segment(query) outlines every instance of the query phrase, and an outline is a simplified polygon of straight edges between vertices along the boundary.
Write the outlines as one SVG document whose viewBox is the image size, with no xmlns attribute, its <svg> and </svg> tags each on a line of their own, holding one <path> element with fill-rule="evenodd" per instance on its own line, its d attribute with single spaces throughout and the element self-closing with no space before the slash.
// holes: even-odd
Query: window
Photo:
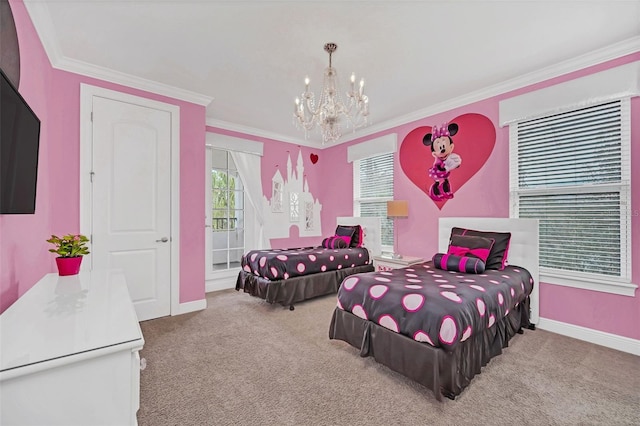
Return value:
<svg viewBox="0 0 640 426">
<path fill-rule="evenodd" d="M 511 217 L 536 218 L 540 220 L 540 264 L 542 273 L 554 277 L 589 281 L 630 282 L 631 277 L 630 118 L 630 101 L 623 99 L 534 119 L 520 121 L 510 125 L 510 173 Z"/>
<path fill-rule="evenodd" d="M 363 217 L 381 217 L 381 236 L 383 249 L 387 251 L 393 251 L 394 237 L 393 221 L 387 217 L 386 202 L 393 200 L 394 153 L 392 152 L 353 161 L 354 163 L 354 216 Z"/>
<path fill-rule="evenodd" d="M 210 226 L 211 232 L 207 235 L 211 240 L 211 271 L 227 270 L 240 267 L 241 258 L 244 252 L 245 239 L 244 237 L 245 225 L 244 221 L 245 217 L 244 207 L 245 203 L 245 198 L 243 185 L 230 152 L 213 148 L 209 151 L 211 168 L 210 180 L 211 202 Z"/>
</svg>

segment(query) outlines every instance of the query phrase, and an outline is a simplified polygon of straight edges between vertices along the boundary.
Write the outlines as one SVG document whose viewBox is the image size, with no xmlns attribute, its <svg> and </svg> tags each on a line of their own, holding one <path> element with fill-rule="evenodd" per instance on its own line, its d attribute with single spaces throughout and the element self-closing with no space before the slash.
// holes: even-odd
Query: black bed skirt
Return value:
<svg viewBox="0 0 640 426">
<path fill-rule="evenodd" d="M 449 352 L 394 332 L 375 323 L 356 316 L 339 308 L 335 309 L 329 329 L 329 338 L 342 340 L 359 350 L 362 357 L 372 356 L 376 361 L 432 390 L 437 400 L 441 401 L 443 396 L 453 399 L 467 387 L 474 376 L 481 373 L 481 367 L 487 365 L 491 358 L 500 354 L 514 335 L 529 326 L 529 297 L 524 302 L 493 326 L 457 345 L 453 352 Z"/>
<path fill-rule="evenodd" d="M 264 278 L 256 276 L 243 270 L 239 272 L 235 288 L 240 292 L 241 288 L 244 292 L 263 299 L 270 303 L 279 303 L 285 306 L 291 306 L 298 302 L 324 295 L 337 293 L 339 287 L 344 278 L 353 274 L 360 273 L 373 272 L 375 267 L 372 264 L 318 273 L 310 275 L 291 278 L 284 280 L 270 281 Z"/>
</svg>

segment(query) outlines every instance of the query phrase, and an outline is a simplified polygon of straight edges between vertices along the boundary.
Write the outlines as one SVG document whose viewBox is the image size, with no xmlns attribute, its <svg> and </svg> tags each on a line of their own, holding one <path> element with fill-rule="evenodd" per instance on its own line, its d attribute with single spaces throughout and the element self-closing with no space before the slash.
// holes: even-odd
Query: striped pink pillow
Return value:
<svg viewBox="0 0 640 426">
<path fill-rule="evenodd" d="M 457 272 L 479 274 L 485 272 L 485 263 L 480 259 L 476 257 L 466 256 L 459 256 L 451 254 L 437 253 L 433 256 L 432 260 L 436 268 L 448 271 L 453 271 Z"/>
<path fill-rule="evenodd" d="M 325 248 L 333 249 L 346 248 L 348 247 L 348 243 L 340 236 L 330 236 L 332 237 L 325 238 L 322 242 L 322 247 Z"/>
</svg>

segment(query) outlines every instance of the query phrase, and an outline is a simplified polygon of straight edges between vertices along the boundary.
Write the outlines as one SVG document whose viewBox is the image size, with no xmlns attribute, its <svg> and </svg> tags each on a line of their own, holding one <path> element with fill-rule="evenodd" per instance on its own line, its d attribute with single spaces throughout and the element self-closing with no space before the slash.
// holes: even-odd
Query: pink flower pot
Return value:
<svg viewBox="0 0 640 426">
<path fill-rule="evenodd" d="M 80 267 L 82 260 L 82 256 L 76 257 L 67 257 L 69 258 L 57 257 L 56 262 L 60 276 L 75 275 L 79 273 Z"/>
</svg>

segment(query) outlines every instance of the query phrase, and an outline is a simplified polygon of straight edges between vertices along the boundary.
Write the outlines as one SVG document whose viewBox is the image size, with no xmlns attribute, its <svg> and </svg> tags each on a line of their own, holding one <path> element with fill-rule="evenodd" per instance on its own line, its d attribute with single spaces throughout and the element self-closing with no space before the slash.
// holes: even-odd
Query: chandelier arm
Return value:
<svg viewBox="0 0 640 426">
<path fill-rule="evenodd" d="M 308 113 L 308 114 L 311 118 L 311 119 L 318 114 L 320 108 L 315 108 L 315 101 L 313 93 L 306 93 L 304 99 L 303 97 L 304 103 L 303 101 L 304 108 Z M 319 104 L 320 105 L 322 105 L 322 98 Z"/>
<path fill-rule="evenodd" d="M 295 126 L 304 130 L 307 139 L 308 133 L 316 127 L 318 127 L 322 136 L 323 144 L 335 142 L 342 136 L 341 121 L 344 121 L 347 127 L 353 127 L 353 131 L 368 124 L 368 98 L 364 93 L 364 80 L 361 80 L 359 90 L 355 86 L 355 73 L 351 77 L 351 90 L 341 93 L 338 79 L 337 72 L 332 66 L 332 54 L 337 48 L 336 43 L 326 43 L 324 49 L 329 55 L 329 65 L 325 70 L 322 88 L 316 104 L 315 94 L 309 90 L 309 78 L 305 79 L 306 88 L 300 99 L 296 99 L 296 103 L 293 116 Z M 343 101 L 342 94 L 346 95 L 346 102 Z"/>
</svg>

